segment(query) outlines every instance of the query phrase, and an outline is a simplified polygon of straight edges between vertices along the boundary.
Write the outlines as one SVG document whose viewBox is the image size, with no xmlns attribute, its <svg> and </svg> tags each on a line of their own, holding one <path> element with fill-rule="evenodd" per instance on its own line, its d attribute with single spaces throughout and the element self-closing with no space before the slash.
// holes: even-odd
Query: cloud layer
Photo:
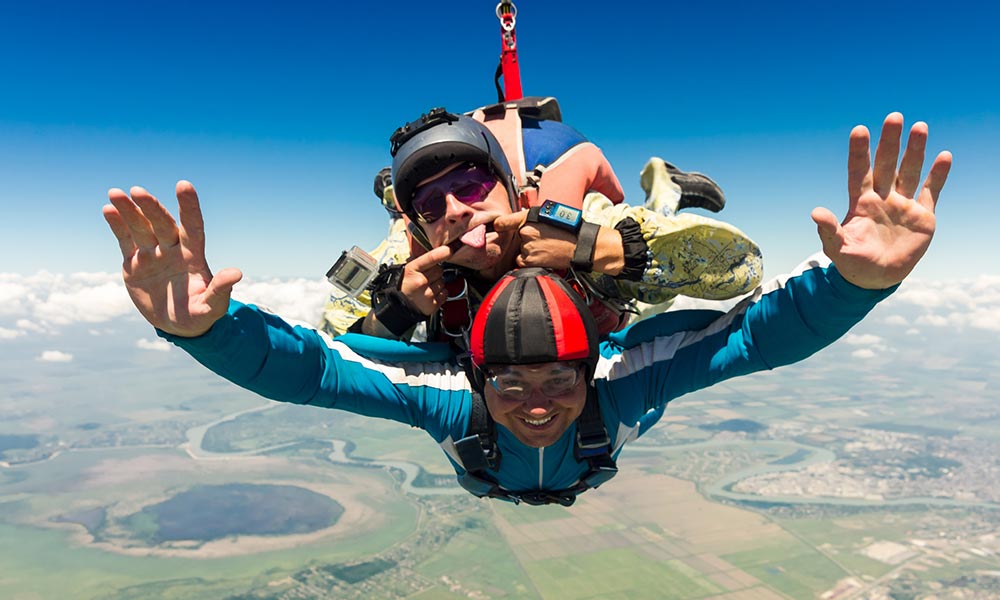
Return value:
<svg viewBox="0 0 1000 600">
<path fill-rule="evenodd" d="M 974 280 L 954 281 L 906 281 L 897 292 L 886 301 L 885 308 L 893 313 L 885 322 L 906 327 L 946 328 L 959 332 L 966 330 L 977 330 L 1000 332 L 1000 275 L 984 275 Z"/>
<path fill-rule="evenodd" d="M 139 319 L 138 314 L 130 301 L 118 274 L 102 273 L 57 274 L 40 272 L 30 276 L 0 273 L 0 343 L 14 343 L 25 335 L 57 335 L 68 325 L 106 323 L 121 319 Z M 894 331 L 911 335 L 923 331 L 961 332 L 966 331 L 1000 332 L 1000 276 L 982 276 L 974 280 L 949 282 L 908 281 L 878 308 L 879 322 Z M 310 323 L 317 323 L 331 286 L 324 280 L 296 279 L 245 280 L 238 285 L 234 295 L 240 300 L 262 305 L 287 318 Z M 854 347 L 859 356 L 884 352 L 887 343 L 883 338 L 872 334 L 849 334 L 840 342 Z M 164 348 L 158 341 L 145 339 L 136 341 L 136 347 L 160 351 Z"/>
<path fill-rule="evenodd" d="M 119 274 L 95 273 L 55 274 L 43 271 L 29 276 L 0 272 L 0 343 L 14 341 L 26 335 L 57 335 L 67 326 L 78 324 L 93 324 L 140 318 L 127 294 Z M 238 285 L 234 294 L 238 299 L 263 305 L 288 318 L 311 323 L 317 322 L 332 285 L 324 280 L 299 279 L 257 281 L 245 280 Z M 137 348 L 160 350 L 164 348 L 159 341 L 137 340 Z M 60 360 L 52 357 L 44 358 L 38 360 Z"/>
</svg>

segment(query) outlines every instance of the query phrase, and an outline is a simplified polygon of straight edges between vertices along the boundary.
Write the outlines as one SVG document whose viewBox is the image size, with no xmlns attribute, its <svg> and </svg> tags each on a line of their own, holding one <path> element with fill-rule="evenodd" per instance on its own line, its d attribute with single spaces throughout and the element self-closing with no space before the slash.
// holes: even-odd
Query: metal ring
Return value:
<svg viewBox="0 0 1000 600">
<path fill-rule="evenodd" d="M 502 20 L 503 16 L 500 11 L 500 10 L 503 5 L 509 6 L 511 10 L 510 14 L 511 14 L 512 19 L 516 19 L 517 13 L 517 8 L 513 3 L 508 0 L 501 0 L 497 5 L 495 10 L 497 18 Z"/>
<path fill-rule="evenodd" d="M 449 291 L 448 301 L 460 300 L 466 298 L 468 294 L 468 282 L 463 277 L 463 287 L 461 291 L 455 296 L 451 296 Z"/>
</svg>

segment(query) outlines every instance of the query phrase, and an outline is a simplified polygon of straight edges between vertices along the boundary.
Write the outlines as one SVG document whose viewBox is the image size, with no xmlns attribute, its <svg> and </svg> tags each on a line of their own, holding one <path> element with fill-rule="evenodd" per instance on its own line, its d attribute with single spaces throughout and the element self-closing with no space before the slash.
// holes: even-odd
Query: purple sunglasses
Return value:
<svg viewBox="0 0 1000 600">
<path fill-rule="evenodd" d="M 469 205 L 483 201 L 498 183 L 497 179 L 488 169 L 472 164 L 453 170 L 437 179 L 419 187 L 414 192 L 411 206 L 418 220 L 424 223 L 432 223 L 445 215 L 447 208 L 446 195 L 450 193 L 461 203 Z"/>
</svg>

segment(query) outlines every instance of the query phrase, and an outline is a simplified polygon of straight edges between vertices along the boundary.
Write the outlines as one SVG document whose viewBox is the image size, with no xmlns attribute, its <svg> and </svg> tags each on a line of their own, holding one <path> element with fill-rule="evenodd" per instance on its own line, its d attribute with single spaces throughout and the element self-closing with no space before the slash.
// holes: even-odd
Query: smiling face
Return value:
<svg viewBox="0 0 1000 600">
<path fill-rule="evenodd" d="M 530 447 L 537 448 L 547 447 L 555 443 L 581 414 L 585 405 L 587 389 L 583 367 L 579 363 L 551 362 L 534 365 L 507 366 L 490 372 L 484 392 L 487 407 L 495 422 L 511 431 L 518 440 Z"/>
<path fill-rule="evenodd" d="M 444 215 L 429 221 L 415 221 L 421 226 L 432 246 L 436 248 L 459 240 L 463 242 L 447 262 L 479 271 L 504 271 L 512 268 L 517 250 L 516 245 L 512 243 L 513 233 L 485 232 L 486 226 L 499 216 L 511 213 L 510 201 L 504 186 L 497 183 L 491 186 L 483 182 L 482 168 L 461 164 L 455 164 L 420 182 L 414 190 L 413 197 L 422 206 L 444 204 Z M 480 189 L 485 195 L 477 194 Z"/>
</svg>

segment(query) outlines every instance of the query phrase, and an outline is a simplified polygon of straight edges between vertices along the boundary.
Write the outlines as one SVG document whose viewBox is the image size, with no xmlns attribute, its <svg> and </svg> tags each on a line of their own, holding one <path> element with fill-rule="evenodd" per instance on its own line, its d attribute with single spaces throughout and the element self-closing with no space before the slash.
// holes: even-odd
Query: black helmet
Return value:
<svg viewBox="0 0 1000 600">
<path fill-rule="evenodd" d="M 599 357 L 598 329 L 595 320 L 579 295 L 560 277 L 543 268 L 524 268 L 508 272 L 486 295 L 474 319 L 471 331 L 470 348 L 472 361 L 477 366 L 530 364 L 574 360 L 582 360 L 588 366 L 588 378 L 592 376 Z"/>
<path fill-rule="evenodd" d="M 512 171 L 499 143 L 493 134 L 481 123 L 467 116 L 450 113 L 443 108 L 434 108 L 419 119 L 397 129 L 390 138 L 391 143 L 393 188 L 398 207 L 413 220 L 416 216 L 411 207 L 413 194 L 418 183 L 436 174 L 446 167 L 458 163 L 470 163 L 486 167 L 497 176 L 506 189 L 513 210 L 517 210 L 517 199 Z"/>
</svg>

